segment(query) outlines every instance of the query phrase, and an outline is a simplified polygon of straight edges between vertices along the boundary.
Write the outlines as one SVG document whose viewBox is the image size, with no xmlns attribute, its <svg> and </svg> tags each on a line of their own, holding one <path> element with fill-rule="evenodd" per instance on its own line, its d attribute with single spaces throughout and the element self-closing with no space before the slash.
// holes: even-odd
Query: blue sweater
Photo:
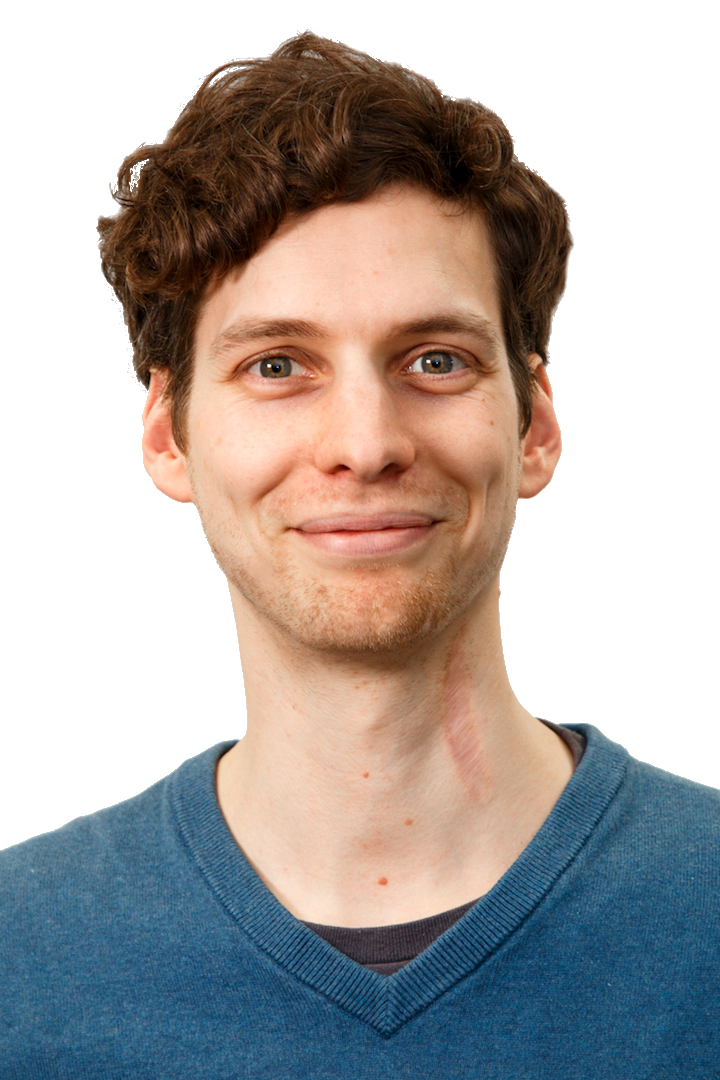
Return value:
<svg viewBox="0 0 720 1080">
<path fill-rule="evenodd" d="M 496 1080 L 718 1080 L 720 1071 L 720 794 L 638 762 L 592 727 L 577 725 L 589 741 L 581 764 L 538 834 L 494 888 L 420 956 L 396 974 L 385 978 L 347 958 L 292 916 L 263 885 L 235 844 L 220 813 L 214 792 L 214 764 L 231 743 L 210 749 L 137 797 L 0 854 L 0 905 L 4 926 L 0 943 L 0 1078 L 131 1080 L 284 1080 L 288 1078 L 489 1078 Z"/>
</svg>

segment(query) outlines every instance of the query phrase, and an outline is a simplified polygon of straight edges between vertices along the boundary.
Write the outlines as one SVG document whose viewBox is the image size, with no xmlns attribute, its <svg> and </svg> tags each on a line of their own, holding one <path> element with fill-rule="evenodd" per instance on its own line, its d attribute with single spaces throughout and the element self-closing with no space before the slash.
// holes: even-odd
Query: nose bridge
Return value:
<svg viewBox="0 0 720 1080">
<path fill-rule="evenodd" d="M 359 479 L 371 480 L 388 471 L 400 472 L 410 467 L 415 457 L 414 445 L 403 419 L 392 387 L 382 372 L 366 359 L 348 367 L 334 378 L 324 397 L 317 447 L 316 464 L 324 472 L 352 471 Z"/>
</svg>

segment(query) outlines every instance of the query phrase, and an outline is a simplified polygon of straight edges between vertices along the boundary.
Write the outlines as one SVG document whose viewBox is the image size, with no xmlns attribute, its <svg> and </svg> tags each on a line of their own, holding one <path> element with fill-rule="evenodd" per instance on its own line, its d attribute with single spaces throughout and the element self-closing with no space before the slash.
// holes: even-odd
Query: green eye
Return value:
<svg viewBox="0 0 720 1080">
<path fill-rule="evenodd" d="M 410 365 L 410 371 L 415 373 L 419 372 L 437 374 L 447 374 L 467 366 L 460 358 L 447 352 L 433 351 L 419 357 Z"/>
<path fill-rule="evenodd" d="M 272 378 L 282 378 L 292 375 L 292 361 L 286 357 L 271 357 L 260 362 L 259 365 L 260 374 L 265 377 Z"/>
</svg>

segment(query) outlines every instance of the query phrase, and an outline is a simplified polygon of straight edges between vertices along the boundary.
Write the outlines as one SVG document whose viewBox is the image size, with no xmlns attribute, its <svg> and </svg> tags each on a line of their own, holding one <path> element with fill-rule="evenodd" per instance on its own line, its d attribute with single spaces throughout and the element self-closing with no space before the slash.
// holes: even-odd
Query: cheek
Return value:
<svg viewBox="0 0 720 1080">
<path fill-rule="evenodd" d="M 425 428 L 426 445 L 432 448 L 435 461 L 445 473 L 471 492 L 484 493 L 516 474 L 519 457 L 519 446 L 517 412 L 513 401 L 498 400 L 496 395 L 484 391 L 476 396 L 449 402 L 451 407 L 438 413 Z"/>
<path fill-rule="evenodd" d="M 240 407 L 208 408 L 197 412 L 190 434 L 190 445 L 195 481 L 205 495 L 226 504 L 231 503 L 238 508 L 248 508 L 280 485 L 297 460 L 297 447 L 292 425 L 270 416 L 259 417 Z"/>
</svg>

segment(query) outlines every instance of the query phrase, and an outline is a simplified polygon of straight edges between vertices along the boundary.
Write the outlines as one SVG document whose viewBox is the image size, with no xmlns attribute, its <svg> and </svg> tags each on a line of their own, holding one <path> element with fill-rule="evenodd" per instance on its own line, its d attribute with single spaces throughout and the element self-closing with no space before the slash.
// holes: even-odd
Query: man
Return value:
<svg viewBox="0 0 720 1080">
<path fill-rule="evenodd" d="M 551 481 L 561 443 L 545 366 L 551 316 L 563 288 L 570 238 L 560 197 L 516 159 L 504 124 L 480 105 L 447 99 L 420 77 L 306 33 L 265 60 L 229 66 L 207 80 L 160 147 L 141 147 L 120 169 L 117 218 L 100 220 L 103 266 L 125 308 L 139 376 L 148 386 L 143 445 L 146 469 L 164 494 L 194 504 L 230 588 L 245 678 L 248 730 L 242 741 L 212 748 L 139 797 L 12 849 L 3 856 L 4 905 L 8 912 L 2 1064 L 12 1077 L 387 1077 L 718 1077 L 718 869 L 718 794 L 639 763 L 587 724 L 560 729 L 527 713 L 511 690 L 501 654 L 498 578 L 519 497 L 534 497 Z"/>
</svg>

